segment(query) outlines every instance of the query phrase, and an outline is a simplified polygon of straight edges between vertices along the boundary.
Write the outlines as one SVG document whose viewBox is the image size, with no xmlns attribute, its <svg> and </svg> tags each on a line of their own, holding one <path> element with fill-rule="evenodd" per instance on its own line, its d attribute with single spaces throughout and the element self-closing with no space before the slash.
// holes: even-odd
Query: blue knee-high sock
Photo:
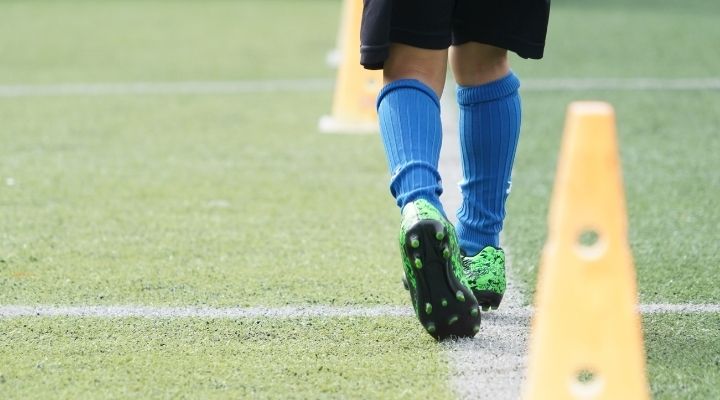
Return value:
<svg viewBox="0 0 720 400">
<path fill-rule="evenodd" d="M 499 247 L 499 234 L 502 229 L 505 212 L 505 203 L 511 189 L 511 173 L 520 130 L 521 108 L 518 90 L 520 84 L 518 78 L 511 72 L 502 79 L 474 87 L 458 87 L 457 98 L 460 109 L 460 138 L 464 180 L 460 184 L 463 197 L 463 203 L 457 214 L 458 218 L 458 233 L 461 250 L 468 255 L 474 255 L 487 246 Z"/>
<path fill-rule="evenodd" d="M 443 213 L 439 197 L 442 191 L 438 166 L 442 138 L 439 99 L 433 90 L 418 80 L 405 79 L 393 82 L 385 86 L 379 94 L 377 104 L 381 134 L 391 174 L 390 190 L 400 208 L 417 199 L 426 199 Z"/>
</svg>

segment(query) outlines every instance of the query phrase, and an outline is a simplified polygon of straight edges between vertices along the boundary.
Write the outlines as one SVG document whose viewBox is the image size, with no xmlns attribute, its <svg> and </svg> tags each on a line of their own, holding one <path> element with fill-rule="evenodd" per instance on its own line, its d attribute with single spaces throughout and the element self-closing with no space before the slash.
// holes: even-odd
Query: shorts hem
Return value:
<svg viewBox="0 0 720 400">
<path fill-rule="evenodd" d="M 529 42 L 520 38 L 509 36 L 501 37 L 485 35 L 475 36 L 468 35 L 468 36 L 455 34 L 453 38 L 452 45 L 461 45 L 470 42 L 476 42 L 486 44 L 511 51 L 515 53 L 522 58 L 529 59 L 543 59 L 544 53 L 545 43 Z"/>
<path fill-rule="evenodd" d="M 390 42 L 400 43 L 424 49 L 433 50 L 440 50 L 449 48 L 451 44 L 451 38 L 446 34 L 430 34 L 395 28 L 391 28 L 390 33 Z"/>
</svg>

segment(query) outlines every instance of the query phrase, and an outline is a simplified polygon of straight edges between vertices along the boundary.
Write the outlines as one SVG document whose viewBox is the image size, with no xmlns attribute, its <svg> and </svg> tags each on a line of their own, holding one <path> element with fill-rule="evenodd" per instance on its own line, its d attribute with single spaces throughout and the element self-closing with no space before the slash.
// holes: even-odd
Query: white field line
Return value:
<svg viewBox="0 0 720 400">
<path fill-rule="evenodd" d="M 295 80 L 256 80 L 234 81 L 189 81 L 167 82 L 136 82 L 114 83 L 69 83 L 47 84 L 20 84 L 0 85 L 0 97 L 34 97 L 57 96 L 91 96 L 124 95 L 167 95 L 190 94 L 239 94 L 248 93 L 328 91 L 332 89 L 333 81 L 328 79 L 299 79 Z"/>
<path fill-rule="evenodd" d="M 203 307 L 175 307 L 153 306 L 123 305 L 95 306 L 14 305 L 0 306 L 0 318 L 25 317 L 33 316 L 40 317 L 54 317 L 58 316 L 69 317 L 126 318 L 197 318 L 220 319 L 259 318 L 296 318 L 319 317 L 327 318 L 346 317 L 408 317 L 413 315 L 412 310 L 407 307 L 393 306 L 360 307 L 350 306 L 294 306 L 272 307 L 229 307 L 225 308 Z"/>
<path fill-rule="evenodd" d="M 530 79 L 522 80 L 522 89 L 526 91 L 571 91 L 594 90 L 608 90 L 647 91 L 684 91 L 707 90 L 720 90 L 720 78 L 695 78 L 673 79 L 649 78 L 565 78 L 561 79 Z"/>
<path fill-rule="evenodd" d="M 644 315 L 651 314 L 693 314 L 716 313 L 720 313 L 720 304 L 697 304 L 687 303 L 685 304 L 640 304 L 639 309 L 640 313 Z"/>
<path fill-rule="evenodd" d="M 164 319 L 187 318 L 216 319 L 265 318 L 285 319 L 319 317 L 317 318 L 336 318 L 359 317 L 373 318 L 386 317 L 415 317 L 410 306 L 293 306 L 271 307 L 181 307 L 161 306 L 115 305 L 102 306 L 98 305 L 0 305 L 0 318 L 35 317 L 129 318 L 151 318 Z M 707 314 L 720 313 L 720 304 L 644 304 L 639 306 L 639 312 L 644 315 L 657 314 Z M 483 313 L 483 323 L 490 323 L 504 325 L 531 318 L 534 310 L 530 307 L 506 307 L 504 303 L 500 311 L 489 313 Z"/>
<path fill-rule="evenodd" d="M 93 83 L 6 84 L 0 85 L 0 97 L 10 98 L 19 97 L 80 96 L 149 95 L 234 94 L 276 92 L 330 91 L 334 83 L 332 79 L 312 79 L 209 81 L 139 82 Z M 584 91 L 588 90 L 667 91 L 695 91 L 706 90 L 715 91 L 720 90 L 720 78 L 691 78 L 675 79 L 641 78 L 551 78 L 549 79 L 523 79 L 522 84 L 522 91 Z"/>
</svg>

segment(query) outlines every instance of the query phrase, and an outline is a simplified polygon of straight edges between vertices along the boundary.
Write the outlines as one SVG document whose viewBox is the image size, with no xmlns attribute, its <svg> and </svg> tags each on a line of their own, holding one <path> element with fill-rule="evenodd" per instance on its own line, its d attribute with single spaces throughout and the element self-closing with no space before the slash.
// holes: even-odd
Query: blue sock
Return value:
<svg viewBox="0 0 720 400">
<path fill-rule="evenodd" d="M 393 82 L 385 86 L 378 96 L 377 105 L 381 134 L 391 174 L 390 190 L 400 208 L 417 199 L 425 199 L 443 213 L 443 209 L 438 196 L 443 192 L 438 167 L 442 138 L 439 99 L 433 90 L 418 80 L 405 79 Z"/>
<path fill-rule="evenodd" d="M 466 255 L 474 255 L 487 246 L 499 247 L 499 237 L 505 215 L 505 203 L 511 189 L 511 173 L 520 130 L 521 108 L 518 90 L 520 85 L 518 78 L 511 72 L 502 79 L 475 87 L 458 87 L 457 97 L 460 108 L 460 138 L 464 180 L 460 184 L 463 197 L 463 203 L 457 214 L 458 222 L 457 230 L 461 249 Z"/>
</svg>

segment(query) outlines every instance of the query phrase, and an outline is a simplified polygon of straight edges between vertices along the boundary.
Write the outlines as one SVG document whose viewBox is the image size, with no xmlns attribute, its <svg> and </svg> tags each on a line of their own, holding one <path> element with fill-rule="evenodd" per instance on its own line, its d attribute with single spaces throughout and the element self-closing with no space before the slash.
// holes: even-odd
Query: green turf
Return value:
<svg viewBox="0 0 720 400">
<path fill-rule="evenodd" d="M 173 97 L 60 98 L 4 100 L 0 108 L 4 128 L 0 133 L 0 170 L 15 181 L 13 186 L 2 185 L 0 261 L 0 303 L 140 303 L 234 305 L 269 305 L 307 303 L 338 304 L 406 304 L 406 294 L 401 292 L 395 221 L 400 220 L 386 191 L 386 173 L 379 142 L 374 136 L 344 137 L 319 135 L 316 130 L 316 117 L 321 115 L 330 94 L 285 94 L 273 95 Z"/>
<path fill-rule="evenodd" d="M 552 4 L 545 58 L 540 62 L 515 59 L 514 67 L 522 77 L 564 78 L 573 77 L 607 78 L 612 77 L 662 77 L 669 78 L 692 77 L 716 77 L 720 63 L 720 52 L 714 50 L 720 42 L 720 26 L 717 22 L 717 17 L 720 13 L 720 2 L 709 0 L 674 1 L 662 0 L 606 1 L 584 0 L 553 0 Z"/>
<path fill-rule="evenodd" d="M 713 230 L 720 220 L 720 213 L 714 202 L 720 183 L 720 159 L 715 155 L 720 149 L 720 141 L 716 134 L 720 94 L 716 91 L 694 92 L 673 92 L 591 91 L 563 93 L 523 93 L 524 107 L 523 131 L 514 172 L 514 189 L 509 201 L 505 234 L 512 249 L 512 257 L 525 283 L 526 291 L 533 292 L 540 252 L 545 239 L 547 210 L 566 107 L 570 101 L 589 99 L 610 101 L 616 108 L 630 225 L 630 239 L 637 266 L 642 302 L 718 302 L 720 291 L 712 278 L 720 271 L 720 253 L 715 243 Z M 710 51 L 720 40 L 720 26 L 714 21 L 720 10 L 720 3 L 701 0 L 682 2 L 643 0 L 630 3 L 622 2 L 562 1 L 553 3 L 546 58 L 541 62 L 516 59 L 514 64 L 520 75 L 532 78 L 554 77 L 699 78 L 717 76 L 720 52 Z"/>
<path fill-rule="evenodd" d="M 438 355 L 433 338 L 415 329 L 415 321 L 411 319 L 364 318 L 271 320 L 259 319 L 230 320 L 66 319 L 17 318 L 4 322 L 0 334 L 0 397 L 5 399 L 49 398 L 60 399 L 93 398 L 195 398 L 199 399 L 256 398 L 268 399 L 287 398 L 446 398 L 448 366 Z"/>
<path fill-rule="evenodd" d="M 398 279 L 401 272 L 395 238 L 399 216 L 387 191 L 387 173 L 379 139 L 373 136 L 327 136 L 316 133 L 317 118 L 330 110 L 332 92 L 265 94 L 0 98 L 0 304 L 138 304 L 235 306 L 299 304 L 348 305 L 409 305 Z M 412 318 L 267 320 L 106 320 L 67 318 L 15 318 L 0 322 L 0 398 L 157 397 L 372 397 L 383 398 L 446 397 L 447 369 L 437 347 Z M 331 78 L 335 73 L 324 65 L 325 54 L 334 46 L 340 7 L 339 1 L 251 0 L 243 1 L 0 1 L 0 84 L 39 83 Z M 609 100 L 617 107 L 631 234 L 642 302 L 719 302 L 720 292 L 715 283 L 720 264 L 715 238 L 720 219 L 716 198 L 720 185 L 719 92 L 524 92 L 524 121 L 505 233 L 513 265 L 530 294 L 533 288 L 566 103 L 583 98 Z M 653 0 L 623 1 L 558 0 L 554 2 L 545 61 L 513 60 L 520 78 L 617 77 L 695 78 L 717 76 L 720 2 Z M 649 377 L 655 398 L 717 399 L 719 316 L 667 316 L 645 317 Z"/>
<path fill-rule="evenodd" d="M 525 128 L 517 157 L 513 194 L 510 199 L 505 234 L 511 249 L 515 269 L 519 271 L 530 293 L 534 287 L 540 252 L 545 239 L 547 211 L 563 124 L 563 115 L 550 110 L 559 110 L 575 98 L 592 98 L 610 101 L 616 108 L 629 218 L 629 237 L 638 273 L 641 302 L 720 302 L 720 289 L 716 284 L 720 256 L 714 232 L 720 221 L 720 209 L 714 206 L 720 181 L 720 159 L 716 154 L 720 144 L 716 131 L 720 118 L 715 111 L 720 107 L 720 94 L 716 92 L 668 93 L 623 93 L 595 92 L 578 94 L 525 93 Z"/>
<path fill-rule="evenodd" d="M 160 0 L 142 1 L 56 1 L 0 1 L 0 54 L 4 54 L 0 69 L 0 82 L 40 83 L 113 81 L 159 81 L 268 78 L 332 77 L 333 71 L 325 67 L 325 55 L 335 44 L 341 4 L 334 1 L 164 1 Z"/>
<path fill-rule="evenodd" d="M 648 363 L 648 372 L 651 378 L 651 387 L 654 400 L 707 399 L 715 399 L 720 398 L 720 330 L 720 314 L 706 315 L 652 315 L 644 318 L 645 335 Z"/>
</svg>

